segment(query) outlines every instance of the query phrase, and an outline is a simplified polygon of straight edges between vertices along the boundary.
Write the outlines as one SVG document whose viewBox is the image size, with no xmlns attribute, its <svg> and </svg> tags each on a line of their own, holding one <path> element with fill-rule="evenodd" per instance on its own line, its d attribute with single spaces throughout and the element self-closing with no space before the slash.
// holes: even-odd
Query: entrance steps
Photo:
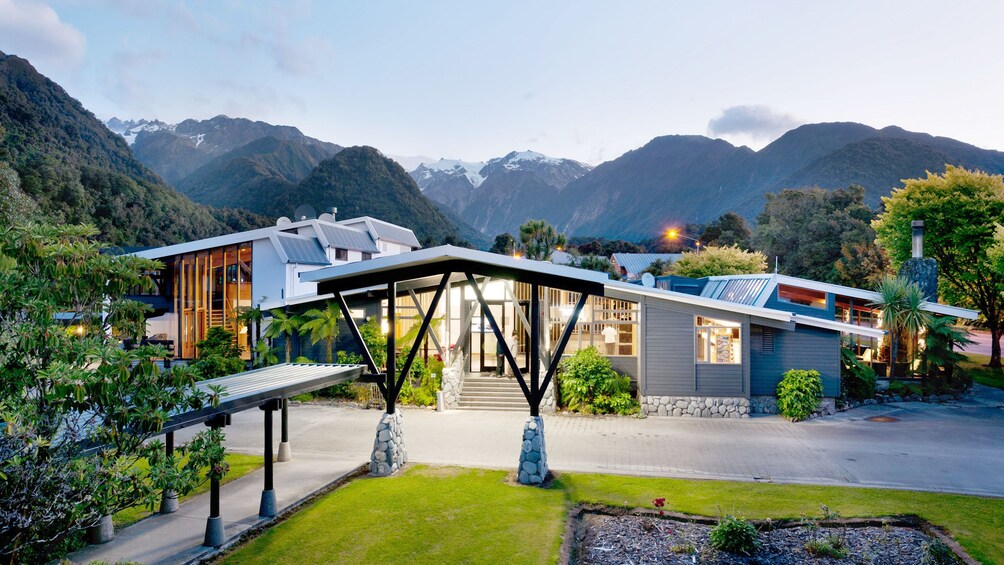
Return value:
<svg viewBox="0 0 1004 565">
<path fill-rule="evenodd" d="M 459 400 L 459 409 L 478 410 L 528 411 L 529 407 L 518 382 L 515 378 L 499 377 L 491 373 L 465 375 L 463 386 Z"/>
</svg>

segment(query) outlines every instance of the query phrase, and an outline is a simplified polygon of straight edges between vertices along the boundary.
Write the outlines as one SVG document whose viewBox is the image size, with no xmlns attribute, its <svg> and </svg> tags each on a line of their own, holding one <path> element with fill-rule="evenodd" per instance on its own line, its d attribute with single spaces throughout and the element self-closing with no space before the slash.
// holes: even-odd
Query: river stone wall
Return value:
<svg viewBox="0 0 1004 565">
<path fill-rule="evenodd" d="M 384 413 L 377 428 L 376 436 L 370 464 L 370 474 L 374 476 L 388 476 L 398 471 L 407 461 L 407 453 L 404 447 L 403 429 L 402 425 L 403 417 L 401 411 L 390 414 Z"/>
<path fill-rule="evenodd" d="M 642 396 L 641 401 L 641 410 L 643 414 L 650 416 L 693 417 L 718 418 L 748 418 L 750 413 L 750 399 L 735 397 L 714 397 L 692 396 L 685 397 L 667 396 Z"/>
<path fill-rule="evenodd" d="M 466 357 L 461 356 L 449 366 L 444 367 L 441 382 L 444 404 L 444 409 L 456 409 L 459 405 L 459 400 L 463 385 L 463 368 L 466 363 Z"/>
<path fill-rule="evenodd" d="M 777 401 L 777 396 L 752 396 L 750 399 L 750 405 L 753 414 L 778 414 Z M 813 418 L 821 416 L 831 415 L 836 413 L 836 402 L 834 397 L 825 397 L 821 400 L 817 409 L 808 417 Z"/>
<path fill-rule="evenodd" d="M 544 422 L 542 416 L 529 417 L 524 426 L 522 447 L 520 453 L 518 473 L 518 482 L 525 485 L 538 485 L 543 483 L 548 472 L 547 458 L 544 437 Z"/>
</svg>

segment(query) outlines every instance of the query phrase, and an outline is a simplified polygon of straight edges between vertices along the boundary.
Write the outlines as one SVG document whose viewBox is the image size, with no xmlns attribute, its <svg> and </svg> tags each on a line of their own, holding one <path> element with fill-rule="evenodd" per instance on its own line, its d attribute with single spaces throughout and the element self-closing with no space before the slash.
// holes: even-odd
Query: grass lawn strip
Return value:
<svg viewBox="0 0 1004 565">
<path fill-rule="evenodd" d="M 988 355 L 983 355 L 971 353 L 967 353 L 968 361 L 961 363 L 961 366 L 972 374 L 974 382 L 988 386 L 1004 389 L 1004 368 L 991 368 L 986 366 L 990 359 Z"/>
<path fill-rule="evenodd" d="M 221 480 L 221 484 L 225 484 L 235 480 L 263 466 L 262 456 L 233 453 L 226 453 L 226 461 L 230 464 L 230 469 L 226 476 Z M 113 515 L 114 527 L 118 530 L 133 524 L 153 514 L 159 506 L 159 501 L 154 510 L 142 505 L 124 509 Z M 191 493 L 179 499 L 179 504 L 193 497 L 208 491 L 211 483 L 206 479 Z"/>
<path fill-rule="evenodd" d="M 845 518 L 914 514 L 947 529 L 976 560 L 1004 565 L 1004 499 L 895 490 L 631 477 L 594 474 L 561 473 L 548 489 L 514 486 L 508 472 L 447 467 L 413 466 L 400 476 L 379 479 L 363 478 L 338 489 L 223 558 L 224 563 L 273 563 L 277 562 L 330 563 L 395 563 L 403 561 L 423 563 L 554 563 L 558 558 L 568 510 L 574 505 L 592 503 L 629 508 L 651 508 L 653 498 L 666 497 L 666 509 L 691 514 L 716 516 L 730 513 L 754 519 L 817 516 L 822 503 Z"/>
</svg>

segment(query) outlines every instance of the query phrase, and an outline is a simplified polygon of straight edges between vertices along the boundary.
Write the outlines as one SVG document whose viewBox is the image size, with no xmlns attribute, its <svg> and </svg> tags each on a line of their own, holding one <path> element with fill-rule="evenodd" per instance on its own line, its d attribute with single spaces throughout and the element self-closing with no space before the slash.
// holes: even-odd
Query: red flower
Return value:
<svg viewBox="0 0 1004 565">
<path fill-rule="evenodd" d="M 661 498 L 657 498 L 653 500 L 653 505 L 658 508 L 661 508 L 665 506 L 665 501 L 667 500 L 663 497 Z"/>
</svg>

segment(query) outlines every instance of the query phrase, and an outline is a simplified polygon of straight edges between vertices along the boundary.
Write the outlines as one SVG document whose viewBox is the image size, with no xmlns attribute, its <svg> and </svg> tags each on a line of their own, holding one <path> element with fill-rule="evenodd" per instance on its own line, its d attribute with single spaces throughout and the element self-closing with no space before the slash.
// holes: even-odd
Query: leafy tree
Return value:
<svg viewBox="0 0 1004 565">
<path fill-rule="evenodd" d="M 332 301 L 328 301 L 323 309 L 314 308 L 307 311 L 302 315 L 303 322 L 299 329 L 305 332 L 309 332 L 312 343 L 315 344 L 322 340 L 326 342 L 326 362 L 330 364 L 333 360 L 333 346 L 339 332 L 338 323 L 340 313 L 338 305 Z"/>
<path fill-rule="evenodd" d="M 736 246 L 745 250 L 750 250 L 750 240 L 752 236 L 752 231 L 746 219 L 738 214 L 731 211 L 721 215 L 718 219 L 707 226 L 699 238 L 703 246 L 715 245 L 720 247 L 729 246 Z"/>
<path fill-rule="evenodd" d="M 966 360 L 966 356 L 959 352 L 960 348 L 972 344 L 968 330 L 956 327 L 957 319 L 950 317 L 932 318 L 927 326 L 924 338 L 925 345 L 922 355 L 922 370 L 926 384 L 936 393 L 943 393 L 947 390 L 963 391 L 969 389 L 972 383 L 971 379 L 959 365 Z"/>
<path fill-rule="evenodd" d="M 48 226 L 31 223 L 0 227 L 0 420 L 5 423 L 0 439 L 0 553 L 6 561 L 22 563 L 45 562 L 58 557 L 68 539 L 104 516 L 141 503 L 153 503 L 161 488 L 171 488 L 184 495 L 198 484 L 198 469 L 207 463 L 220 446 L 222 435 L 203 432 L 169 459 L 154 438 L 173 412 L 200 408 L 219 399 L 219 389 L 208 395 L 197 390 L 195 371 L 182 366 L 163 372 L 153 360 L 166 354 L 162 347 L 143 347 L 125 352 L 110 335 L 109 309 L 134 288 L 150 284 L 144 273 L 161 265 L 138 257 L 109 255 L 94 239 L 98 232 L 90 226 Z M 69 329 L 60 322 L 65 317 L 73 320 Z M 119 310 L 120 319 L 127 316 L 126 310 Z M 149 466 L 136 465 L 143 458 Z"/>
<path fill-rule="evenodd" d="M 948 166 L 943 174 L 928 173 L 927 177 L 905 180 L 903 187 L 895 189 L 890 196 L 883 198 L 885 210 L 873 223 L 879 241 L 897 266 L 912 256 L 911 222 L 916 219 L 925 221 L 924 254 L 937 260 L 939 271 L 939 293 L 950 302 L 975 308 L 981 312 L 981 322 L 992 333 L 990 366 L 1001 366 L 1000 336 L 1004 328 L 1004 271 L 994 265 L 995 234 L 998 225 L 1004 223 L 1004 179 L 1000 176 Z"/>
<path fill-rule="evenodd" d="M 153 312 L 153 308 L 142 302 L 129 299 L 119 299 L 109 305 L 110 316 L 108 320 L 112 327 L 114 335 L 127 339 L 139 341 L 146 329 L 146 316 Z"/>
<path fill-rule="evenodd" d="M 729 247 L 709 247 L 697 252 L 684 253 L 670 268 L 669 272 L 675 275 L 693 278 L 699 278 L 713 276 L 744 274 L 756 274 L 766 272 L 766 258 L 762 253 L 754 251 L 746 251 L 734 246 Z"/>
<path fill-rule="evenodd" d="M 302 321 L 298 316 L 291 315 L 280 309 L 272 309 L 270 312 L 272 319 L 265 332 L 266 337 L 270 338 L 285 337 L 285 362 L 290 364 L 292 352 L 292 339 L 297 333 Z"/>
<path fill-rule="evenodd" d="M 780 273 L 821 281 L 858 287 L 880 278 L 885 271 L 883 261 L 874 259 L 881 256 L 881 251 L 875 248 L 875 234 L 870 224 L 876 213 L 864 203 L 864 189 L 858 185 L 846 189 L 830 190 L 815 188 L 794 190 L 789 189 L 767 194 L 764 209 L 759 215 L 751 244 L 769 259 L 777 257 Z M 852 259 L 863 254 L 873 258 L 868 261 L 856 261 Z"/>
<path fill-rule="evenodd" d="M 366 321 L 360 328 L 360 333 L 378 369 L 385 366 L 387 358 L 387 339 L 375 317 Z"/>
<path fill-rule="evenodd" d="M 234 334 L 223 327 L 216 326 L 209 328 L 205 339 L 196 343 L 198 357 L 193 366 L 198 372 L 202 379 L 211 379 L 238 373 L 245 369 L 245 362 L 241 356 L 243 348 L 236 344 Z"/>
<path fill-rule="evenodd" d="M 0 162 L 0 225 L 9 225 L 17 221 L 32 217 L 37 211 L 37 204 L 21 190 L 20 179 L 16 171 L 4 162 Z M 0 138 L 3 138 L 3 128 L 0 126 Z"/>
<path fill-rule="evenodd" d="M 494 243 L 489 250 L 489 252 L 497 254 L 511 256 L 514 254 L 516 247 L 516 242 L 514 237 L 508 233 L 496 235 Z"/>
<path fill-rule="evenodd" d="M 564 235 L 557 232 L 553 226 L 542 220 L 529 220 L 520 227 L 520 242 L 519 249 L 528 259 L 537 260 L 549 260 L 553 251 L 566 245 L 567 241 Z"/>
<path fill-rule="evenodd" d="M 613 265 L 610 260 L 606 257 L 594 255 L 586 255 L 579 257 L 576 261 L 576 266 L 579 268 L 606 273 L 616 280 L 620 277 L 615 272 Z"/>
<path fill-rule="evenodd" d="M 238 322 L 248 329 L 248 346 L 252 353 L 252 366 L 267 366 L 262 364 L 258 356 L 258 346 L 261 339 L 261 323 L 264 317 L 262 312 L 260 306 L 250 307 L 244 306 L 239 309 L 237 317 Z M 265 297 L 262 297 L 259 302 L 265 301 Z"/>
<path fill-rule="evenodd" d="M 642 270 L 642 273 L 649 273 L 655 276 L 660 276 L 668 274 L 673 264 L 672 262 L 664 259 L 655 259 L 649 266 Z"/>
</svg>

